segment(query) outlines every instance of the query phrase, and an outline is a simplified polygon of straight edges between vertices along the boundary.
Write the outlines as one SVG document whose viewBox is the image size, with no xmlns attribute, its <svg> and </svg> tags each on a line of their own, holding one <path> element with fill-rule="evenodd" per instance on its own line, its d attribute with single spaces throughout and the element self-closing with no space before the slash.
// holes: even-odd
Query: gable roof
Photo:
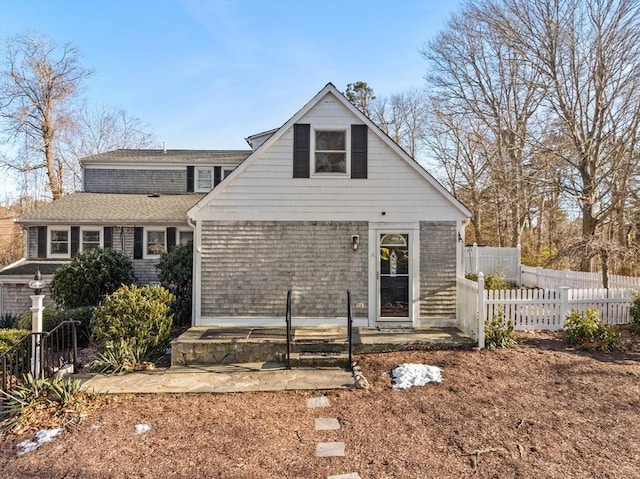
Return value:
<svg viewBox="0 0 640 479">
<path fill-rule="evenodd" d="M 187 212 L 190 219 L 223 192 L 230 183 L 261 156 L 262 152 L 272 145 L 294 124 L 305 115 L 329 93 L 333 94 L 347 109 L 381 139 L 390 148 L 403 159 L 439 193 L 466 217 L 470 217 L 472 213 L 414 159 L 385 133 L 369 118 L 352 104 L 332 83 L 327 83 L 324 88 L 320 91 L 265 141 L 242 163 L 229 175 L 223 181 L 219 186 L 211 191 Z"/>
<path fill-rule="evenodd" d="M 246 159 L 253 152 L 250 150 L 181 150 L 145 149 L 119 149 L 81 158 L 79 161 L 82 166 L 113 165 L 129 165 L 134 164 L 141 165 L 164 164 L 171 163 L 189 165 L 220 163 L 229 163 L 236 164 Z"/>
<path fill-rule="evenodd" d="M 187 220 L 186 212 L 205 195 L 202 194 L 160 195 L 134 194 L 115 194 L 76 192 L 28 212 L 21 216 L 16 222 L 25 226 L 32 225 L 61 224 L 114 225 L 169 224 L 173 223 L 186 224 Z"/>
</svg>

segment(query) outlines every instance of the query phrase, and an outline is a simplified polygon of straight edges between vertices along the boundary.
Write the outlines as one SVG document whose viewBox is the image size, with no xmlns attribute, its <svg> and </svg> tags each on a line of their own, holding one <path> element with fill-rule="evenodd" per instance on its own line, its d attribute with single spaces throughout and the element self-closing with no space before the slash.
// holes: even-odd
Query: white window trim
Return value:
<svg viewBox="0 0 640 479">
<path fill-rule="evenodd" d="M 62 227 L 58 226 L 54 227 L 50 226 L 47 229 L 47 258 L 71 258 L 71 228 L 68 226 Z M 52 253 L 52 231 L 67 231 L 67 241 L 68 251 L 66 254 Z"/>
<path fill-rule="evenodd" d="M 310 141 L 311 163 L 311 177 L 350 177 L 351 162 L 350 155 L 350 150 L 351 132 L 349 127 L 318 127 L 316 128 L 312 128 L 312 132 Z M 346 165 L 345 172 L 316 172 L 316 131 L 336 131 L 345 132 L 345 157 Z"/>
<path fill-rule="evenodd" d="M 79 252 L 85 251 L 84 250 L 83 232 L 99 232 L 99 243 L 98 248 L 104 248 L 103 237 L 103 228 L 96 226 L 92 227 L 86 226 L 88 227 L 81 227 L 79 235 L 80 235 L 79 240 Z"/>
<path fill-rule="evenodd" d="M 166 228 L 158 228 L 148 227 L 150 228 L 145 227 L 143 235 L 143 259 L 159 259 L 162 253 L 158 254 L 147 254 L 148 248 L 148 232 L 162 232 L 164 239 L 164 249 L 163 253 L 167 251 L 167 237 Z"/>
<path fill-rule="evenodd" d="M 194 177 L 194 192 L 209 192 L 213 188 L 214 178 L 214 167 L 200 168 L 196 167 Z M 210 184 L 209 188 L 203 188 L 199 187 L 199 176 L 201 172 L 210 172 Z"/>
</svg>

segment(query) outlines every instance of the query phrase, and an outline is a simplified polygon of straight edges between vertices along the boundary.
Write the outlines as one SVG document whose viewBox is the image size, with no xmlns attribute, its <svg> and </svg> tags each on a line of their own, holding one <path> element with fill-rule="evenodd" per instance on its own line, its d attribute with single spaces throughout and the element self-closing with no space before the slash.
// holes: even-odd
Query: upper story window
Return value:
<svg viewBox="0 0 640 479">
<path fill-rule="evenodd" d="M 206 192 L 210 191 L 213 187 L 213 169 L 201 169 L 199 168 L 195 170 L 196 176 L 195 182 L 196 186 L 195 191 L 200 192 Z"/>
<path fill-rule="evenodd" d="M 102 245 L 101 239 L 102 229 L 81 229 L 81 250 L 86 251 L 91 249 L 100 248 Z"/>
<path fill-rule="evenodd" d="M 314 141 L 314 162 L 315 164 L 314 173 L 334 173 L 347 174 L 347 130 L 315 130 Z"/>
<path fill-rule="evenodd" d="M 144 258 L 156 258 L 166 251 L 166 229 L 145 229 L 144 232 L 145 236 L 144 243 L 145 247 L 144 252 Z"/>
<path fill-rule="evenodd" d="M 70 257 L 70 228 L 58 228 L 52 227 L 48 229 L 48 257 L 55 258 L 66 258 Z"/>
</svg>

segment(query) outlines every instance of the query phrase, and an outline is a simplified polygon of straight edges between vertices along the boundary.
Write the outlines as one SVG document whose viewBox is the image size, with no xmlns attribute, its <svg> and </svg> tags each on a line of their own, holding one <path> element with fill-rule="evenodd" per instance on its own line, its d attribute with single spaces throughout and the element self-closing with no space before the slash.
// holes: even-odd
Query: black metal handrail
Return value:
<svg viewBox="0 0 640 479">
<path fill-rule="evenodd" d="M 49 332 L 30 333 L 0 356 L 0 360 L 2 367 L 2 374 L 0 396 L 0 404 L 6 394 L 14 386 L 23 382 L 28 373 L 34 373 L 39 378 L 51 377 L 57 374 L 66 366 L 72 365 L 72 374 L 77 371 L 77 333 L 76 328 L 80 321 L 67 321 L 61 323 Z M 34 348 L 38 352 L 37 365 L 32 364 L 32 352 Z"/>
<path fill-rule="evenodd" d="M 351 303 L 351 294 L 349 290 L 347 290 L 347 324 L 348 346 L 348 356 L 349 368 L 352 369 L 353 367 L 352 355 L 353 331 L 353 323 Z"/>
<path fill-rule="evenodd" d="M 291 369 L 291 353 L 292 331 L 292 311 L 291 290 L 287 291 L 286 306 L 286 311 L 285 315 L 286 327 L 286 337 L 287 341 L 286 348 L 286 369 Z"/>
</svg>

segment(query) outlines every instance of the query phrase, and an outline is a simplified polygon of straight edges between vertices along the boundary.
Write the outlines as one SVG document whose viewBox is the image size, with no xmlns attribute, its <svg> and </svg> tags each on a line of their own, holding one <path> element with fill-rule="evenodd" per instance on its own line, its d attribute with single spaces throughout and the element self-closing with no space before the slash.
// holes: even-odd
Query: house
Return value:
<svg viewBox="0 0 640 479">
<path fill-rule="evenodd" d="M 355 326 L 384 327 L 452 326 L 456 324 L 456 276 L 461 274 L 464 227 L 471 213 L 427 172 L 342 95 L 332 84 L 328 84 L 279 129 L 251 137 L 257 147 L 244 162 L 186 213 L 194 226 L 194 326 L 223 325 L 265 326 L 282 325 L 287 291 L 292 291 L 294 326 L 346 325 L 346 290 L 351 291 Z"/>
<path fill-rule="evenodd" d="M 58 267 L 69 262 L 77 253 L 95 247 L 111 248 L 125 253 L 131 258 L 136 279 L 139 284 L 157 283 L 158 278 L 155 266 L 161 254 L 177 243 L 192 239 L 193 231 L 187 220 L 186 212 L 249 155 L 250 151 L 180 150 L 117 150 L 80 159 L 83 177 L 83 191 L 68 195 L 22 215 L 17 221 L 25 230 L 25 258 L 0 270 L 0 311 L 18 313 L 29 310 L 30 304 L 28 282 L 39 268 L 44 279 L 50 281 Z M 46 289 L 45 301 L 52 305 L 50 291 Z"/>
<path fill-rule="evenodd" d="M 355 326 L 386 327 L 456 326 L 456 277 L 462 274 L 464 228 L 471 213 L 413 159 L 355 107 L 329 83 L 280 128 L 247 137 L 252 151 L 206 151 L 120 150 L 82 159 L 84 189 L 24 215 L 19 221 L 27 233 L 27 258 L 0 273 L 0 284 L 36 265 L 42 267 L 69 260 L 77 251 L 98 246 L 119 249 L 132 257 L 137 280 L 141 283 L 157 281 L 154 267 L 160 253 L 188 237 L 194 240 L 193 325 L 282 326 L 287 292 L 292 292 L 294 326 L 345 325 L 347 289 L 351 292 Z"/>
</svg>

